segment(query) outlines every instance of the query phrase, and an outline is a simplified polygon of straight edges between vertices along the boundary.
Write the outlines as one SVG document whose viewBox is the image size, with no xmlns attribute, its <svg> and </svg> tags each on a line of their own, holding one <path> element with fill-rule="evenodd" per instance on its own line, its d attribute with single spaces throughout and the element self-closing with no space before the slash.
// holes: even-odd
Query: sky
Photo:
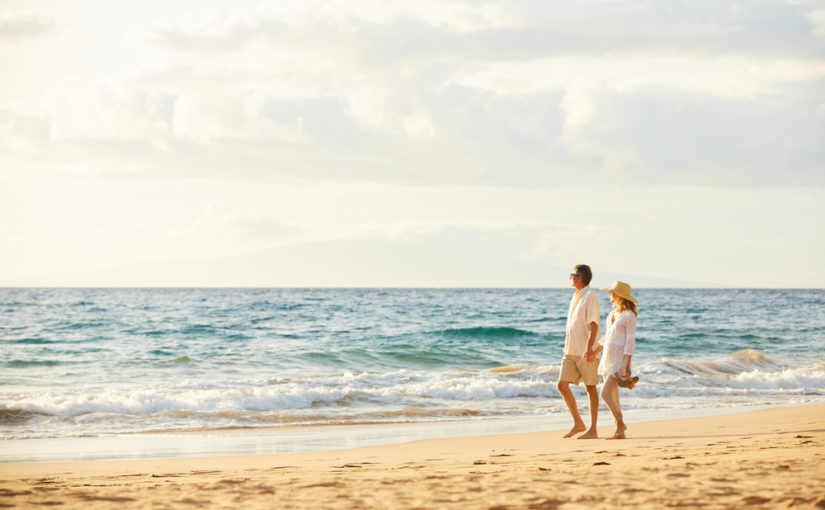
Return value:
<svg viewBox="0 0 825 510">
<path fill-rule="evenodd" d="M 3 0 L 0 15 L 0 286 L 483 287 L 567 287 L 571 265 L 587 262 L 594 270 L 594 285 L 607 286 L 619 278 L 635 287 L 825 287 L 825 3 L 820 1 L 528 0 L 417 0 L 175 1 Z"/>
</svg>

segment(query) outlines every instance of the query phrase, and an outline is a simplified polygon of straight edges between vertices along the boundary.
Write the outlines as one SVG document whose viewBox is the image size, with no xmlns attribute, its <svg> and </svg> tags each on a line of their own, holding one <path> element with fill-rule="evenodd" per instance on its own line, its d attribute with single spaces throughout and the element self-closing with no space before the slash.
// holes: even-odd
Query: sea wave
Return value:
<svg viewBox="0 0 825 510">
<path fill-rule="evenodd" d="M 469 327 L 465 328 L 448 329 L 438 332 L 446 337 L 481 339 L 506 339 L 515 338 L 515 339 L 532 336 L 539 336 L 539 334 L 532 331 L 509 327 Z"/>
<path fill-rule="evenodd" d="M 735 352 L 723 358 L 700 361 L 680 359 L 676 360 L 664 358 L 656 361 L 643 364 L 639 369 L 640 376 L 649 383 L 637 385 L 639 396 L 692 395 L 710 397 L 716 395 L 779 395 L 788 394 L 811 395 L 825 395 L 825 363 L 791 367 L 785 365 L 753 349 L 748 349 Z"/>
<path fill-rule="evenodd" d="M 701 361 L 664 359 L 659 361 L 665 366 L 682 373 L 692 375 L 738 374 L 746 371 L 758 369 L 769 369 L 778 366 L 775 362 L 763 354 L 753 349 L 746 349 L 734 353 L 722 359 Z"/>
<path fill-rule="evenodd" d="M 41 367 L 54 367 L 60 365 L 62 362 L 58 360 L 49 359 L 27 360 L 23 360 L 17 359 L 8 361 L 1 364 L 11 368 Z"/>
<path fill-rule="evenodd" d="M 0 409 L 0 425 L 17 424 L 22 424 L 33 420 L 44 415 L 24 409 L 16 408 L 11 408 L 9 409 Z"/>
<path fill-rule="evenodd" d="M 429 408 L 443 402 L 498 402 L 515 399 L 559 398 L 555 385 L 558 374 L 558 364 L 544 366 L 515 364 L 472 370 L 397 370 L 382 372 L 344 372 L 338 375 L 302 377 L 280 377 L 249 381 L 187 381 L 150 387 L 118 389 L 89 386 L 64 392 L 54 390 L 17 396 L 13 405 L 0 404 L 0 410 L 16 410 L 56 416 L 79 416 L 92 413 L 108 413 L 128 415 L 147 415 L 165 412 L 263 411 L 332 408 L 361 408 L 365 411 L 374 406 L 418 407 Z M 661 396 L 670 392 L 699 394 L 714 390 L 791 391 L 825 393 L 825 363 L 793 368 L 787 367 L 754 350 L 743 350 L 720 359 L 702 361 L 662 359 L 640 365 L 636 371 L 642 379 L 632 397 Z M 174 359 L 178 363 L 191 362 L 187 357 Z"/>
<path fill-rule="evenodd" d="M 55 390 L 18 395 L 13 404 L 0 404 L 7 411 L 15 410 L 53 416 L 76 417 L 96 413 L 140 416 L 168 412 L 262 411 L 393 406 L 430 408 L 437 400 L 454 402 L 522 397 L 553 397 L 554 390 L 553 374 L 558 372 L 556 367 L 524 367 L 520 370 L 503 373 L 492 370 L 444 371 L 436 372 L 403 370 L 380 373 L 347 373 L 332 377 L 278 378 L 262 381 L 242 382 L 232 381 L 205 383 L 194 382 L 135 389 L 110 389 L 91 386 L 66 392 Z"/>
<path fill-rule="evenodd" d="M 91 385 L 0 395 L 0 434 L 8 438 L 40 437 L 62 427 L 92 433 L 103 431 L 125 433 L 153 430 L 177 430 L 335 423 L 356 423 L 462 419 L 482 417 L 539 415 L 565 411 L 556 386 L 559 365 L 514 364 L 472 369 L 405 369 L 369 372 L 344 372 L 322 376 L 280 376 L 250 380 L 183 380 L 138 387 L 129 386 L 109 387 Z M 742 399 L 746 404 L 780 402 L 792 396 L 818 398 L 825 397 L 825 362 L 790 367 L 750 348 L 717 359 L 696 360 L 663 358 L 633 366 L 641 382 L 631 391 L 623 392 L 623 401 L 628 409 L 701 408 Z M 176 358 L 176 363 L 189 363 L 184 358 Z M 584 394 L 580 385 L 574 391 Z"/>
</svg>

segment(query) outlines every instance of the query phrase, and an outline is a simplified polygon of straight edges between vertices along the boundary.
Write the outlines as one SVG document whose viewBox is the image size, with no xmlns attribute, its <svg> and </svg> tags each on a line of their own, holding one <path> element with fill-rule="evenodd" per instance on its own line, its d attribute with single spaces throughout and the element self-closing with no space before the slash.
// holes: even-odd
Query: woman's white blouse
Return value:
<svg viewBox="0 0 825 510">
<path fill-rule="evenodd" d="M 599 374 L 604 375 L 617 374 L 621 368 L 624 355 L 633 355 L 635 348 L 636 316 L 633 312 L 626 310 L 620 313 L 614 308 L 608 316 L 606 332 L 599 342 L 604 348 L 598 370 Z M 614 316 L 616 321 L 612 320 Z"/>
</svg>

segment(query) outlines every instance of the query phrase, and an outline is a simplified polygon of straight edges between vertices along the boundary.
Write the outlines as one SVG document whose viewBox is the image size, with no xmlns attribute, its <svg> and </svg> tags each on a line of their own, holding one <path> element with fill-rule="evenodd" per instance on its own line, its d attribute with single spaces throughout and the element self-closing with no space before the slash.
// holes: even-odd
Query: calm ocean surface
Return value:
<svg viewBox="0 0 825 510">
<path fill-rule="evenodd" d="M 573 289 L 366 290 L 316 289 L 7 289 L 0 289 L 0 462 L 19 459 L 15 446 L 33 440 L 217 433 L 294 429 L 294 425 L 328 425 L 523 418 L 566 419 L 567 412 L 555 386 L 563 344 L 567 308 Z M 634 290 L 641 303 L 634 371 L 642 380 L 634 390 L 622 392 L 623 406 L 631 413 L 710 412 L 722 408 L 825 402 L 825 290 L 648 290 Z M 610 307 L 606 292 L 600 292 L 603 321 Z"/>
</svg>

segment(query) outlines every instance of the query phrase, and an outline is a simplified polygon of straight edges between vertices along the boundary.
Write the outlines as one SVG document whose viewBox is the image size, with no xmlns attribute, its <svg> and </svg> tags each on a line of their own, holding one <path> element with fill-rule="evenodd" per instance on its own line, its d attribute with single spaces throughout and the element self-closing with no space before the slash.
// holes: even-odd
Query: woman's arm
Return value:
<svg viewBox="0 0 825 510">
<path fill-rule="evenodd" d="M 631 361 L 632 355 L 625 354 L 623 357 L 622 367 L 620 370 L 618 375 L 625 380 L 631 376 Z"/>
<path fill-rule="evenodd" d="M 625 325 L 625 342 L 623 356 L 622 368 L 620 376 L 624 378 L 629 378 L 631 374 L 631 358 L 635 351 L 636 321 L 636 315 L 631 312 L 627 312 L 629 316 Z"/>
<path fill-rule="evenodd" d="M 624 354 L 627 355 L 633 355 L 635 351 L 636 323 L 636 315 L 631 312 L 627 312 L 627 319 L 625 323 L 625 331 Z"/>
</svg>

